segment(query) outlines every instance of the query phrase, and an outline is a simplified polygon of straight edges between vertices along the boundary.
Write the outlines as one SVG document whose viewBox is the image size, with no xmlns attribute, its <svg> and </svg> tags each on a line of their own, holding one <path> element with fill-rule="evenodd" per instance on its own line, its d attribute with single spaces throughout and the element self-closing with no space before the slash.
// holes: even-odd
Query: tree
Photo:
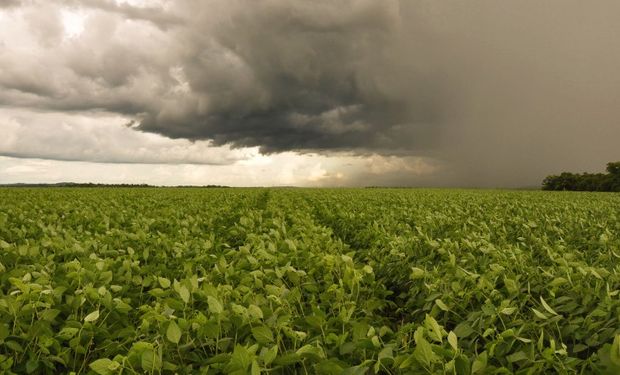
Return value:
<svg viewBox="0 0 620 375">
<path fill-rule="evenodd" d="M 620 191 L 620 162 L 611 162 L 607 164 L 607 174 L 599 173 L 594 174 L 588 173 L 576 174 L 568 172 L 564 172 L 559 175 L 555 175 L 547 176 L 543 181 L 542 186 L 543 190 L 559 190 L 582 191 Z"/>
<path fill-rule="evenodd" d="M 620 192 L 620 162 L 611 162 L 607 164 L 607 168 L 606 168 L 609 173 L 610 177 L 610 181 L 609 182 L 610 186 L 609 191 L 613 191 Z"/>
<path fill-rule="evenodd" d="M 611 163 L 607 163 L 607 167 L 606 170 L 611 174 L 615 176 L 620 176 L 620 162 L 609 162 Z"/>
</svg>

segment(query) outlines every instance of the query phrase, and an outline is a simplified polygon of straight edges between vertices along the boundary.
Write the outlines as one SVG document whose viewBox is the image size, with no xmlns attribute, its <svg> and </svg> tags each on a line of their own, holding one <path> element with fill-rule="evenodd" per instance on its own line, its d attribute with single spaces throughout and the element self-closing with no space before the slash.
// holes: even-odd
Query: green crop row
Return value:
<svg viewBox="0 0 620 375">
<path fill-rule="evenodd" d="M 596 193 L 365 189 L 0 189 L 0 373 L 182 374 L 189 373 L 229 374 L 292 373 L 348 374 L 561 374 L 620 373 L 620 195 Z"/>
</svg>

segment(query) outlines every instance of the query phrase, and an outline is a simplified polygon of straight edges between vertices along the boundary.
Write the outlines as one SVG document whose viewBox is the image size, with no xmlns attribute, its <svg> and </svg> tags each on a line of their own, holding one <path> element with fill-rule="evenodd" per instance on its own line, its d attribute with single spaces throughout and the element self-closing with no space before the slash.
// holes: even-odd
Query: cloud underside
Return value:
<svg viewBox="0 0 620 375">
<path fill-rule="evenodd" d="M 292 0 L 168 1 L 12 1 L 0 6 L 0 111 L 5 111 L 4 124 L 21 123 L 18 141 L 0 143 L 0 154 L 80 160 L 87 148 L 103 150 L 87 161 L 182 162 L 230 164 L 247 157 L 233 150 L 251 148 L 267 154 L 291 151 L 305 153 L 343 153 L 426 158 L 444 161 L 445 169 L 436 181 L 469 184 L 515 184 L 524 179 L 528 183 L 560 168 L 591 170 L 619 157 L 616 139 L 620 139 L 620 77 L 614 72 L 620 64 L 620 46 L 614 41 L 620 27 L 612 15 L 620 11 L 620 4 L 612 0 L 586 4 L 577 0 L 541 2 L 528 0 L 507 5 L 483 0 L 460 2 L 376 0 L 311 1 Z M 89 141 L 86 135 L 72 143 L 84 145 L 79 151 L 65 146 L 53 151 L 40 145 L 64 145 L 71 134 L 90 134 L 86 122 L 62 128 L 63 120 L 54 115 L 33 125 L 13 114 L 18 110 L 59 114 L 105 113 L 134 123 L 133 127 L 99 132 L 105 146 Z M 56 139 L 44 132 L 57 127 Z M 152 141 L 151 134 L 173 139 Z M 137 143 L 151 151 L 135 152 Z"/>
<path fill-rule="evenodd" d="M 100 163 L 171 164 L 228 165 L 254 157 L 259 154 L 257 149 L 232 149 L 227 146 L 215 146 L 209 141 L 191 141 L 184 139 L 172 139 L 155 134 L 136 131 L 128 125 L 128 120 L 124 117 L 112 114 L 83 114 L 56 112 L 35 113 L 21 109 L 0 111 L 0 124 L 5 135 L 0 138 L 0 155 L 18 158 L 33 158 L 64 161 L 82 161 Z"/>
<path fill-rule="evenodd" d="M 167 10 L 155 8 L 143 9 L 101 1 L 90 0 L 86 2 L 59 2 L 43 5 L 53 17 L 42 20 L 42 9 L 27 7 L 21 12 L 22 22 L 13 23 L 25 40 L 10 42 L 7 32 L 5 43 L 15 44 L 15 50 L 2 56 L 2 65 L 9 67 L 0 74 L 0 83 L 5 90 L 0 96 L 1 103 L 59 111 L 104 110 L 134 117 L 140 130 L 172 137 L 249 147 L 258 146 L 264 152 L 295 150 L 407 150 L 424 147 L 432 136 L 435 117 L 432 94 L 422 81 L 414 83 L 420 90 L 409 91 L 410 82 L 401 82 L 386 69 L 397 59 L 392 41 L 402 31 L 399 1 L 378 2 L 354 0 L 339 2 L 270 1 L 259 3 L 240 1 L 225 2 L 211 1 L 198 6 L 191 2 L 175 2 Z M 62 23 L 63 11 L 87 12 L 84 30 L 78 38 L 67 38 Z M 24 59 L 26 51 L 17 44 L 24 41 L 37 49 L 38 59 Z"/>
</svg>

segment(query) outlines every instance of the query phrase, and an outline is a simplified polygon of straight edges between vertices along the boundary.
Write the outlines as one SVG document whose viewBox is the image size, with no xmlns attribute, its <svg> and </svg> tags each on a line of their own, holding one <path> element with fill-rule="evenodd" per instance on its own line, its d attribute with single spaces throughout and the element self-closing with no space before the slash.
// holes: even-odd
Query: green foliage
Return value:
<svg viewBox="0 0 620 375">
<path fill-rule="evenodd" d="M 607 164 L 606 169 L 608 173 L 614 176 L 620 176 L 620 161 L 618 162 L 611 162 Z"/>
<path fill-rule="evenodd" d="M 620 196 L 612 194 L 440 190 L 172 189 L 0 189 L 0 373 L 88 373 L 92 374 L 191 373 L 452 374 L 600 373 L 617 374 L 620 370 L 620 289 Z"/>
<path fill-rule="evenodd" d="M 606 168 L 608 174 L 598 173 L 594 174 L 588 173 L 579 174 L 564 172 L 559 175 L 554 175 L 548 176 L 544 179 L 542 184 L 543 190 L 557 190 L 580 191 L 593 191 L 620 192 L 620 162 L 609 162 Z"/>
</svg>

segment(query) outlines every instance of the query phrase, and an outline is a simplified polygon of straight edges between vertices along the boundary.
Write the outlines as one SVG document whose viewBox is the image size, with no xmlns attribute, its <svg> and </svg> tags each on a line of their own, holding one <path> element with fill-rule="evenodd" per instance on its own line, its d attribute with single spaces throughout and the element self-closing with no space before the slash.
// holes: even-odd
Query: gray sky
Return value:
<svg viewBox="0 0 620 375">
<path fill-rule="evenodd" d="M 204 0 L 122 0 L 0 0 L 0 183 L 75 181 L 187 184 L 347 186 L 376 185 L 517 187 L 538 185 L 544 176 L 562 171 L 602 171 L 607 161 L 620 160 L 620 44 L 619 1 L 529 0 L 502 2 L 487 0 L 454 1 L 410 0 Z"/>
</svg>

